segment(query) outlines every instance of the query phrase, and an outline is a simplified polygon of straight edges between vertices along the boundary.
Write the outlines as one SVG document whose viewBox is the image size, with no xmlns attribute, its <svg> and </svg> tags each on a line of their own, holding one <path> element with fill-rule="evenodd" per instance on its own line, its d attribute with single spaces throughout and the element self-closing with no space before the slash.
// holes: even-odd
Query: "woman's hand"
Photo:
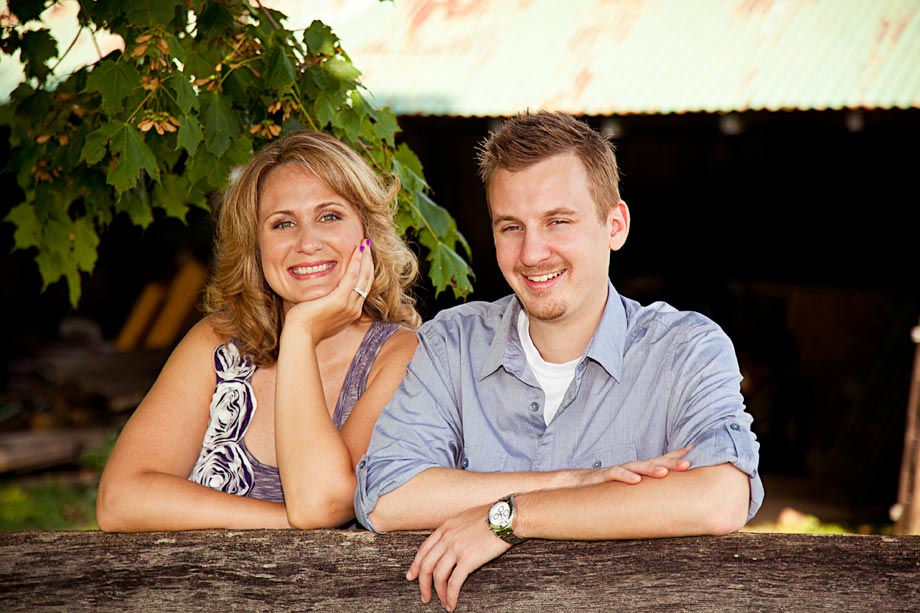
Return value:
<svg viewBox="0 0 920 613">
<path fill-rule="evenodd" d="M 284 331 L 294 325 L 300 330 L 305 330 L 315 344 L 337 333 L 355 321 L 361 316 L 367 293 L 370 291 L 374 276 L 374 266 L 370 248 L 370 239 L 365 239 L 354 250 L 342 278 L 337 286 L 328 295 L 312 300 L 302 302 L 292 307 L 285 316 Z"/>
</svg>

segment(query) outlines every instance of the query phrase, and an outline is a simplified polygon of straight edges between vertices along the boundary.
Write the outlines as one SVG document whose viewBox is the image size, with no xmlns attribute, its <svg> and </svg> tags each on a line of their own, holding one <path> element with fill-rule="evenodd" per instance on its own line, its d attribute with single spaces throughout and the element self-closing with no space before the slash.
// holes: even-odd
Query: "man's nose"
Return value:
<svg viewBox="0 0 920 613">
<path fill-rule="evenodd" d="M 548 258 L 550 253 L 550 244 L 547 236 L 541 230 L 525 230 L 521 253 L 521 262 L 529 267 L 538 264 Z"/>
</svg>

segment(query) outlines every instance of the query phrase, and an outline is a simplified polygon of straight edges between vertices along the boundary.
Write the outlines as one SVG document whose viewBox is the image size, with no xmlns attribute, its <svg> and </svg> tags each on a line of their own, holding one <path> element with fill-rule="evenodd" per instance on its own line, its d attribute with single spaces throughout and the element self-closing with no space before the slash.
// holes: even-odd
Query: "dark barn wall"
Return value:
<svg viewBox="0 0 920 613">
<path fill-rule="evenodd" d="M 633 224 L 627 245 L 612 257 L 611 276 L 620 292 L 644 302 L 664 299 L 679 308 L 699 310 L 716 320 L 733 337 L 745 377 L 744 390 L 762 445 L 762 471 L 809 476 L 816 491 L 881 520 L 896 497 L 913 348 L 908 334 L 920 315 L 920 259 L 919 254 L 920 208 L 914 183 L 920 163 L 916 142 L 920 132 L 919 111 L 877 111 L 848 116 L 845 112 L 746 113 L 738 115 L 740 133 L 724 134 L 718 115 L 698 114 L 617 118 L 615 138 L 622 174 L 622 194 L 632 210 Z M 508 292 L 493 257 L 488 217 L 474 161 L 476 145 L 492 124 L 485 118 L 402 117 L 403 137 L 420 156 L 437 201 L 450 210 L 471 246 L 477 279 L 473 299 L 493 299 Z M 432 312 L 454 302 L 443 294 L 438 301 L 426 300 Z M 602 117 L 587 118 L 597 128 L 611 125 Z"/>
</svg>

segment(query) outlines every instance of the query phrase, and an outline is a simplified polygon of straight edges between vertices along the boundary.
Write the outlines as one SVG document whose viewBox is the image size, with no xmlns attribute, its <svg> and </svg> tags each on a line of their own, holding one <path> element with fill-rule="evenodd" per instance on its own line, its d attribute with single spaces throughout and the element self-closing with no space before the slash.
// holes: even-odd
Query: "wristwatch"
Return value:
<svg viewBox="0 0 920 613">
<path fill-rule="evenodd" d="M 487 520 L 490 528 L 495 535 L 511 545 L 515 545 L 525 541 L 526 539 L 515 535 L 513 531 L 513 524 L 515 513 L 514 495 L 511 495 L 494 503 L 489 512 Z"/>
</svg>

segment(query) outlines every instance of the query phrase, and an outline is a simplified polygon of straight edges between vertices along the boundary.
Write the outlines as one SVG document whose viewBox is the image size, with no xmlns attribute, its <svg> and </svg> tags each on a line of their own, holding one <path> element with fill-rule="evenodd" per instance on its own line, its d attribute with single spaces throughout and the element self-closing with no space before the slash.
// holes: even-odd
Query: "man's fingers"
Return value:
<svg viewBox="0 0 920 613">
<path fill-rule="evenodd" d="M 446 609 L 451 612 L 456 608 L 459 598 L 460 591 L 468 576 L 469 572 L 461 564 L 457 564 L 450 576 L 447 586 Z"/>
<path fill-rule="evenodd" d="M 453 610 L 448 605 L 448 583 L 456 569 L 456 557 L 446 552 L 441 557 L 432 573 L 434 587 L 442 607 L 449 610 Z"/>
</svg>

